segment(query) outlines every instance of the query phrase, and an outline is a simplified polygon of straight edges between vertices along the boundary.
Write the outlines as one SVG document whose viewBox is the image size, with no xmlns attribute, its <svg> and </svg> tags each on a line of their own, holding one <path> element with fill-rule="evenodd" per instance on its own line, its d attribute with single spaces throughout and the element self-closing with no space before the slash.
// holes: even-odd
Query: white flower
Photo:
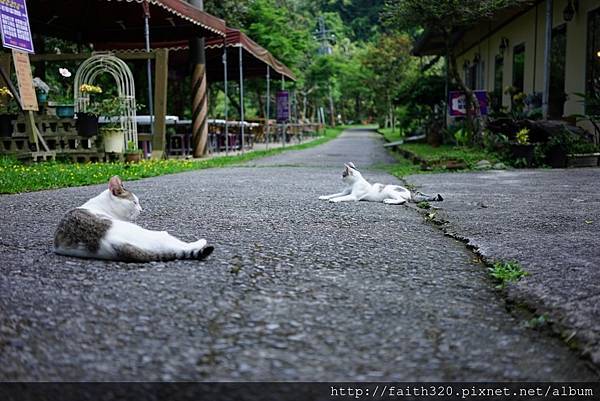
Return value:
<svg viewBox="0 0 600 401">
<path fill-rule="evenodd" d="M 68 78 L 69 76 L 70 78 L 72 74 L 71 73 L 67 68 L 59 68 L 59 72 L 62 76 Z"/>
</svg>

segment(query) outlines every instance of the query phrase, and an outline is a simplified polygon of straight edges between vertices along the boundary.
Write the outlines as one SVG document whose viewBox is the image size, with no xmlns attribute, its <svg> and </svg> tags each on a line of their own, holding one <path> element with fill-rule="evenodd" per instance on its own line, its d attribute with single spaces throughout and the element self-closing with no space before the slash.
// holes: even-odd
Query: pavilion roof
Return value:
<svg viewBox="0 0 600 401">
<path fill-rule="evenodd" d="M 210 37 L 205 40 L 205 53 L 208 81 L 222 81 L 224 77 L 224 71 L 222 60 L 224 42 L 228 50 L 228 80 L 239 80 L 239 54 L 232 50 L 242 47 L 242 63 L 245 78 L 266 77 L 266 66 L 271 67 L 270 76 L 274 79 L 284 78 L 295 81 L 297 77 L 288 67 L 275 58 L 272 54 L 252 40 L 240 30 L 226 27 L 226 38 Z M 171 50 L 169 57 L 169 63 L 172 69 L 179 70 L 188 68 L 189 48 L 189 40 L 164 41 L 154 40 L 151 36 L 151 48 L 167 48 Z M 120 42 L 104 43 L 98 48 L 101 50 L 115 50 L 144 51 L 144 43 L 139 41 L 135 43 L 124 43 Z"/>
<path fill-rule="evenodd" d="M 196 8 L 182 0 L 36 0 L 28 2 L 28 10 L 32 32 L 86 44 L 90 43 L 95 45 L 108 42 L 130 43 L 144 41 L 144 5 L 147 4 L 150 16 L 149 23 L 151 39 L 160 41 L 179 40 L 183 37 L 203 36 L 208 37 L 224 37 L 226 33 L 225 21 Z"/>
</svg>

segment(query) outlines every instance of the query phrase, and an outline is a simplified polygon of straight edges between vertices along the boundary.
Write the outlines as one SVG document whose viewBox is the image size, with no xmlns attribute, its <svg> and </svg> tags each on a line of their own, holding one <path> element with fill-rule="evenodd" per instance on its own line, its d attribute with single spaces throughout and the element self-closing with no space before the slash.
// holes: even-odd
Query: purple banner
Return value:
<svg viewBox="0 0 600 401">
<path fill-rule="evenodd" d="M 0 24 L 3 46 L 29 53 L 34 53 L 30 27 L 25 0 L 6 0 L 0 2 Z"/>
<path fill-rule="evenodd" d="M 454 117 L 465 116 L 466 114 L 466 106 L 465 93 L 458 91 L 450 91 L 449 94 L 449 108 L 450 116 Z M 483 90 L 476 90 L 473 91 L 476 98 L 478 99 L 481 113 L 481 115 L 487 115 L 488 102 L 487 91 Z"/>
<path fill-rule="evenodd" d="M 278 91 L 276 95 L 276 118 L 278 123 L 286 122 L 289 121 L 290 112 L 289 111 L 289 95 L 288 91 Z"/>
</svg>

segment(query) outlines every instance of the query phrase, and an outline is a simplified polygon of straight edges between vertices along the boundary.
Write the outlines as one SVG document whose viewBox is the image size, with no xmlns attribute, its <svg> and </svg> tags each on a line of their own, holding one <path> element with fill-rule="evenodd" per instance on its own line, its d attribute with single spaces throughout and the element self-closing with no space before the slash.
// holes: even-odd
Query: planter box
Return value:
<svg viewBox="0 0 600 401">
<path fill-rule="evenodd" d="M 534 160 L 534 156 L 535 144 L 521 144 L 511 143 L 510 145 L 509 143 L 511 155 L 514 160 L 520 159 L 525 160 L 526 166 L 531 166 Z"/>
<path fill-rule="evenodd" d="M 584 154 L 567 154 L 567 167 L 595 167 L 599 165 L 600 153 L 588 153 Z"/>
<path fill-rule="evenodd" d="M 55 108 L 56 114 L 58 117 L 67 118 L 73 118 L 74 116 L 74 105 L 56 105 Z"/>
<path fill-rule="evenodd" d="M 140 152 L 137 152 L 133 153 L 125 153 L 125 158 L 126 162 L 132 163 L 136 163 L 141 161 L 142 157 L 142 153 Z"/>
</svg>

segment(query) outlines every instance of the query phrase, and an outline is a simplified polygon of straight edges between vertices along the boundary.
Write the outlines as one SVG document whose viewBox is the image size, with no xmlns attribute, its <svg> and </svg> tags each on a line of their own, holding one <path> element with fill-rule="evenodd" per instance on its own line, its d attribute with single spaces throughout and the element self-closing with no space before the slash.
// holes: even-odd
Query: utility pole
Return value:
<svg viewBox="0 0 600 401">
<path fill-rule="evenodd" d="M 319 16 L 318 21 L 318 27 L 315 32 L 315 37 L 320 44 L 318 51 L 319 55 L 329 55 L 333 53 L 331 42 L 336 38 L 332 31 L 326 28 L 325 21 L 323 16 Z M 330 126 L 335 126 L 335 111 L 333 98 L 331 84 L 332 83 L 328 82 L 328 98 L 329 102 L 330 122 Z"/>
<path fill-rule="evenodd" d="M 205 155 L 207 150 L 208 130 L 207 117 L 208 113 L 207 90 L 206 69 L 205 51 L 204 47 L 205 43 L 204 37 L 194 37 L 190 39 L 190 60 L 192 67 L 192 152 L 194 157 L 201 157 Z M 203 11 L 203 0 L 187 0 L 191 5 Z"/>
<path fill-rule="evenodd" d="M 318 27 L 315 33 L 315 37 L 320 44 L 319 51 L 319 55 L 327 55 L 332 54 L 331 40 L 332 42 L 335 38 L 335 36 L 331 30 L 326 29 L 325 21 L 323 16 L 319 16 L 318 21 Z"/>
</svg>

